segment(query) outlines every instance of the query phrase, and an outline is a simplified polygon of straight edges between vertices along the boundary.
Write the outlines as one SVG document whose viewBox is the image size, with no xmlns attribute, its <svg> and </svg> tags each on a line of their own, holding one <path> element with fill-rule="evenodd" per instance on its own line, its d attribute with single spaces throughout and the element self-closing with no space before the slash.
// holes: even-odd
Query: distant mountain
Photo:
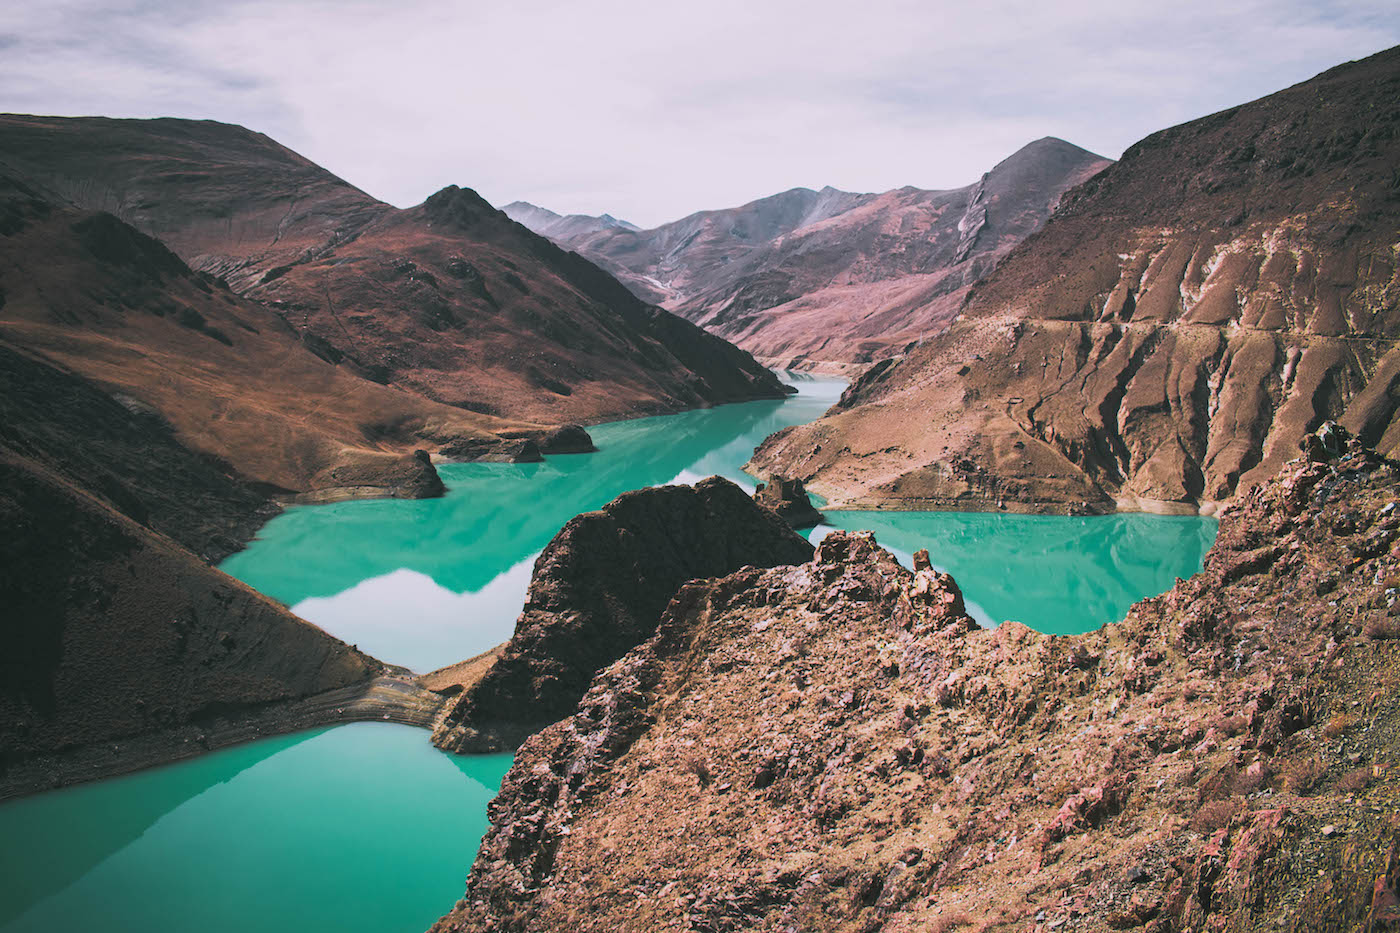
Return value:
<svg viewBox="0 0 1400 933">
<path fill-rule="evenodd" d="M 1400 268 L 1395 257 L 1400 208 L 1400 47 L 1335 69 L 1271 96 L 1153 134 L 1130 148 L 1120 161 L 1068 195 L 1048 224 L 1016 248 L 974 292 L 957 322 L 894 365 L 877 364 L 851 387 L 836 410 L 818 422 L 769 438 L 756 456 L 755 469 L 801 477 L 823 495 L 846 506 L 1100 510 L 1117 507 L 1193 510 L 1239 495 L 1298 455 L 1300 440 L 1327 419 L 1340 419 L 1367 444 L 1393 454 L 1400 446 Z"/>
<path fill-rule="evenodd" d="M 781 394 L 779 383 L 746 354 L 637 299 L 600 270 L 513 222 L 468 189 L 447 188 L 408 211 L 385 205 L 260 133 L 212 121 L 78 119 L 0 115 L 0 165 L 52 201 L 110 213 L 165 243 L 194 269 L 226 280 L 234 292 L 267 304 L 329 360 L 364 377 L 472 411 L 539 422 L 592 421 Z"/>
<path fill-rule="evenodd" d="M 729 210 L 704 211 L 648 231 L 606 223 L 604 218 L 565 218 L 517 201 L 512 217 L 600 264 L 640 296 L 672 310 L 777 365 L 855 364 L 889 356 L 942 328 L 958 312 L 969 287 L 986 275 L 1008 251 L 1044 223 L 1061 194 L 1111 164 L 1105 159 L 1058 139 L 1045 138 L 1025 146 L 968 187 L 943 192 L 904 188 L 877 195 L 797 188 Z"/>
<path fill-rule="evenodd" d="M 575 214 L 561 215 L 523 201 L 515 201 L 500 208 L 504 214 L 539 234 L 555 239 L 579 236 L 601 231 L 617 229 L 635 231 L 640 230 L 637 226 L 605 214 L 597 216 Z"/>
</svg>

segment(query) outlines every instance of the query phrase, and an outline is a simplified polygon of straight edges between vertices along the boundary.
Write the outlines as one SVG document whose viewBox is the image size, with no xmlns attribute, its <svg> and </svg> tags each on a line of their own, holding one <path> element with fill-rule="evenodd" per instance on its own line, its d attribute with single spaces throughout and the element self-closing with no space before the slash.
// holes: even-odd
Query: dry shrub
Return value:
<svg viewBox="0 0 1400 933">
<path fill-rule="evenodd" d="M 1370 767 L 1362 767 L 1351 771 L 1341 777 L 1336 784 L 1337 790 L 1341 793 L 1356 793 L 1366 789 L 1372 782 L 1372 771 Z"/>
<path fill-rule="evenodd" d="M 1373 616 L 1364 623 L 1363 632 L 1371 640 L 1391 640 L 1400 638 L 1400 619 L 1388 616 Z"/>
<path fill-rule="evenodd" d="M 1191 829 L 1203 835 L 1209 835 L 1225 827 L 1242 807 L 1242 802 L 1237 799 L 1227 799 L 1208 802 L 1199 807 L 1190 822 Z"/>
<path fill-rule="evenodd" d="M 963 912 L 959 911 L 939 916 L 930 922 L 927 929 L 930 933 L 949 933 L 960 928 L 970 926 L 972 922 L 971 916 Z"/>
<path fill-rule="evenodd" d="M 1323 735 L 1330 739 L 1336 739 L 1346 732 L 1354 723 L 1354 717 L 1344 713 L 1333 716 L 1326 724 L 1323 728 Z"/>
<path fill-rule="evenodd" d="M 1246 731 L 1249 726 L 1249 718 L 1239 714 L 1220 718 L 1214 725 L 1219 731 L 1228 736 L 1234 737 Z"/>
<path fill-rule="evenodd" d="M 1291 792 L 1300 796 L 1305 796 L 1315 788 L 1326 772 L 1325 766 L 1315 758 L 1300 758 L 1289 762 L 1285 765 L 1282 773 L 1284 786 Z"/>
<path fill-rule="evenodd" d="M 701 786 L 707 786 L 713 778 L 706 758 L 698 753 L 691 753 L 685 757 L 684 762 L 685 769 L 696 777 Z"/>
</svg>

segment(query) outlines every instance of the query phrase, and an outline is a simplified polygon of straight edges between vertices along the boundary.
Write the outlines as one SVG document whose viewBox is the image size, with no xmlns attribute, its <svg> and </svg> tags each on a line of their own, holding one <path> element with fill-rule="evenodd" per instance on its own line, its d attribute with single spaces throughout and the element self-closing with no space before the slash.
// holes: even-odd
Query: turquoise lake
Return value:
<svg viewBox="0 0 1400 933">
<path fill-rule="evenodd" d="M 256 742 L 157 769 L 0 805 L 0 932 L 93 929 L 160 931 L 422 931 L 461 897 L 475 847 L 486 826 L 485 809 L 510 763 L 509 755 L 458 757 L 438 753 L 421 730 L 384 724 L 358 724 Z M 509 638 L 524 598 L 534 558 L 568 519 L 631 489 L 719 474 L 753 488 L 741 468 L 756 444 L 775 429 L 815 419 L 838 397 L 843 383 L 789 376 L 802 392 L 787 401 L 757 402 L 592 427 L 598 453 L 551 457 L 542 465 L 456 464 L 439 469 L 450 493 L 438 500 L 378 500 L 292 508 L 268 524 L 249 548 L 226 561 L 222 568 L 381 659 L 422 672 L 477 654 Z M 1127 515 L 1075 518 L 952 513 L 830 512 L 830 524 L 811 531 L 814 541 L 831 528 L 869 529 L 907 565 L 913 550 L 927 546 L 935 565 L 954 574 L 974 615 L 987 625 L 1012 617 L 1048 633 L 1082 632 L 1119 619 L 1134 600 L 1163 591 L 1198 570 L 1217 528 L 1212 519 Z"/>
</svg>

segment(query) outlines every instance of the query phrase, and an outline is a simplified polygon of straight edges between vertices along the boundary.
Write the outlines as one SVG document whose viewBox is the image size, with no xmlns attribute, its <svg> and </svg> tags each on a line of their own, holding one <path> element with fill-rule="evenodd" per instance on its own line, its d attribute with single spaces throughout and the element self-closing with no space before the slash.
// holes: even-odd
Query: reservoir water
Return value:
<svg viewBox="0 0 1400 933">
<path fill-rule="evenodd" d="M 456 757 L 438 753 L 421 730 L 384 724 L 360 724 L 249 743 L 170 766 L 0 805 L 0 933 L 86 929 L 162 931 L 421 931 L 456 902 L 485 823 L 485 808 L 509 765 L 509 756 Z M 569 518 L 634 488 L 719 474 L 753 488 L 741 468 L 756 444 L 775 429 L 816 419 L 838 397 L 842 383 L 798 378 L 799 396 L 590 428 L 600 450 L 594 454 L 551 457 L 542 465 L 460 464 L 440 468 L 450 493 L 438 500 L 379 500 L 293 508 L 269 523 L 250 547 L 222 568 L 381 659 L 423 672 L 465 658 L 508 639 L 524 597 L 534 557 Z M 834 527 L 870 530 L 907 563 L 913 550 L 928 547 L 935 565 L 954 573 L 974 614 L 986 624 L 1014 617 L 1044 632 L 1080 632 L 1120 618 L 1132 602 L 1196 571 L 1215 534 L 1214 520 L 1130 515 L 1072 518 L 947 513 L 833 512 L 814 538 Z"/>
</svg>

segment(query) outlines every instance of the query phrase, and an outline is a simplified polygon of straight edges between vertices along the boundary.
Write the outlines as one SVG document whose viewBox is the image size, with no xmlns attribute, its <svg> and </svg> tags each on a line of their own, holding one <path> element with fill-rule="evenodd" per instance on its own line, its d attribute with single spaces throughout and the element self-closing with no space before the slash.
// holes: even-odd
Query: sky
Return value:
<svg viewBox="0 0 1400 933">
<path fill-rule="evenodd" d="M 474 188 L 496 206 L 522 199 L 564 213 L 610 213 L 648 228 L 701 209 L 729 207 L 797 186 L 874 192 L 907 185 L 933 189 L 962 187 L 1034 138 L 1054 135 L 1110 158 L 1155 131 L 1271 93 L 1335 65 L 1400 44 L 1398 1 L 1076 0 L 1029 2 L 708 0 L 683 4 L 660 0 L 499 0 L 480 2 L 349 0 L 15 0 L 0 8 L 0 110 L 23 113 L 215 119 L 262 131 L 380 199 L 408 207 L 450 183 Z"/>
</svg>

